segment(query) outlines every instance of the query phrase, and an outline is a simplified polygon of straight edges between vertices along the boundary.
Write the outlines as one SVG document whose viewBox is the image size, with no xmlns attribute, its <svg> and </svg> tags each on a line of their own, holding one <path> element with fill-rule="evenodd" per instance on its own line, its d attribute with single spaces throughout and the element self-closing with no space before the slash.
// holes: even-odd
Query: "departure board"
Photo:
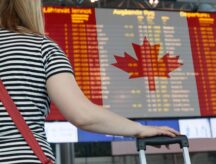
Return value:
<svg viewBox="0 0 216 164">
<path fill-rule="evenodd" d="M 52 7 L 46 6 L 44 9 L 47 35 L 59 44 L 71 62 L 77 82 L 84 93 L 92 102 L 103 106 L 107 109 L 130 118 L 156 118 L 216 116 L 216 13 L 203 13 L 181 12 L 161 11 L 139 10 L 82 8 L 60 7 Z M 51 108 L 50 120 L 62 120 L 64 119 L 53 104 Z"/>
</svg>

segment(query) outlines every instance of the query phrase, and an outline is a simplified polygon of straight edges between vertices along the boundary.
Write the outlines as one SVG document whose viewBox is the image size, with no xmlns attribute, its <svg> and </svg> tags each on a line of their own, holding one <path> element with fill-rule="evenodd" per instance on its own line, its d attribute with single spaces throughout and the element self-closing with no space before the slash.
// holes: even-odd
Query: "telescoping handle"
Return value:
<svg viewBox="0 0 216 164">
<path fill-rule="evenodd" d="M 183 155 L 185 163 L 186 164 L 191 164 L 188 148 L 189 146 L 189 144 L 187 136 L 183 135 L 178 135 L 180 136 L 173 137 L 163 136 L 159 136 L 143 138 L 137 138 L 137 146 L 138 152 L 139 150 L 141 164 L 146 164 L 146 159 L 144 151 L 146 150 L 146 146 L 148 145 L 153 146 L 162 145 L 179 144 L 182 149 L 183 149 Z"/>
<path fill-rule="evenodd" d="M 187 136 L 183 135 L 178 135 L 180 136 L 173 137 L 163 136 L 159 136 L 143 138 L 137 138 L 137 147 L 138 151 L 141 150 L 146 150 L 146 146 L 148 145 L 152 146 L 163 145 L 175 144 L 179 144 L 181 148 L 185 147 L 189 147 L 189 145 L 188 141 Z"/>
</svg>

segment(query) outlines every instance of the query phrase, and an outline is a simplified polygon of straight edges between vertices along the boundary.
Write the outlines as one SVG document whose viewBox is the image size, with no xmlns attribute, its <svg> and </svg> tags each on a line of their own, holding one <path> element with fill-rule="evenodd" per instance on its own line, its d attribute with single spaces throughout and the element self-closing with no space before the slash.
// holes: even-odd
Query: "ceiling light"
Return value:
<svg viewBox="0 0 216 164">
<path fill-rule="evenodd" d="M 150 3 L 152 7 L 156 7 L 158 5 L 159 1 L 160 0 L 149 0 L 149 4 Z"/>
<path fill-rule="evenodd" d="M 99 0 L 90 0 L 92 4 L 93 3 L 95 2 Z"/>
</svg>

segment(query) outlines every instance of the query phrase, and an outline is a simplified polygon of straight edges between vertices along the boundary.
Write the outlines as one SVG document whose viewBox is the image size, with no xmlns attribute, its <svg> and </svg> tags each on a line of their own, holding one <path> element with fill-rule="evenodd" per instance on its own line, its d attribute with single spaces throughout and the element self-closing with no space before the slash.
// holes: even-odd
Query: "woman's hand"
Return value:
<svg viewBox="0 0 216 164">
<path fill-rule="evenodd" d="M 141 138 L 147 137 L 158 136 L 162 135 L 167 136 L 174 137 L 178 135 L 180 135 L 180 133 L 172 128 L 165 126 L 142 126 L 141 130 L 136 136 L 136 137 Z"/>
</svg>

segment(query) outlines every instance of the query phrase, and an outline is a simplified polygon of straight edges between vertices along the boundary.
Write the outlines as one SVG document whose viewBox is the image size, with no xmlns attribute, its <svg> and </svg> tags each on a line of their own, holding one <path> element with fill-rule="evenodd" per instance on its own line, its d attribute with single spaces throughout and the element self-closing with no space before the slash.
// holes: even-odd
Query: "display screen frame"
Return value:
<svg viewBox="0 0 216 164">
<path fill-rule="evenodd" d="M 70 18 L 70 22 L 72 18 L 73 19 L 77 21 L 80 21 L 81 24 L 86 22 L 84 21 L 87 21 L 90 25 L 95 24 L 99 22 L 97 14 L 98 9 L 99 10 L 105 10 L 103 11 L 112 10 L 114 14 L 114 10 L 117 10 L 116 12 L 118 15 L 117 11 L 122 11 L 122 9 L 106 9 L 90 8 L 86 8 L 62 7 L 57 7 L 45 6 L 44 8 L 45 14 L 45 18 L 47 18 L 47 14 L 51 14 L 53 11 L 54 17 L 56 13 L 61 14 L 69 14 L 69 17 L 67 18 L 62 15 L 61 18 L 67 19 Z M 183 115 L 185 114 L 179 115 L 165 115 L 167 114 L 161 115 L 159 112 L 158 115 L 150 115 L 150 116 L 143 114 L 135 114 L 137 115 L 133 117 L 133 111 L 128 111 L 132 114 L 124 114 L 124 112 L 120 111 L 113 111 L 116 112 L 131 119 L 135 120 L 144 118 L 148 120 L 149 119 L 159 119 L 157 118 L 164 119 L 185 118 L 208 118 L 215 117 L 216 115 L 216 114 L 206 113 L 205 112 L 205 111 L 198 111 L 198 113 L 188 115 Z M 73 66 L 73 68 L 76 68 L 74 58 L 72 59 L 71 60 L 70 55 L 74 52 L 70 48 L 72 42 L 76 42 L 71 38 L 73 37 L 68 36 L 66 40 L 65 38 L 64 40 L 64 44 L 60 42 L 57 37 L 57 33 L 60 34 L 58 30 L 51 32 L 54 34 L 49 35 L 49 32 L 53 30 L 47 30 L 48 32 L 47 34 L 55 41 L 56 41 L 65 52 L 68 56 Z M 150 20 L 152 12 L 153 13 L 157 13 L 159 12 L 163 13 L 167 13 L 168 11 L 160 10 L 126 10 L 129 11 L 134 11 L 135 17 L 138 16 L 135 14 L 140 12 L 146 13 L 142 16 L 150 15 Z M 52 112 L 48 119 L 51 120 L 64 120 L 64 118 L 58 111 L 54 105 L 51 106 L 52 110 L 55 110 L 54 115 L 53 112 Z M 68 26 L 70 25 L 64 24 L 64 29 L 62 29 L 62 33 L 65 37 L 66 38 L 67 34 L 74 32 L 73 29 L 69 28 L 66 30 L 67 29 L 66 25 Z M 88 93 L 84 91 L 88 98 L 96 104 L 103 105 L 104 101 L 100 99 L 96 99 L 89 97 Z M 211 14 L 209 15 L 215 14 L 216 16 L 216 13 L 209 13 L 205 12 L 201 13 L 181 12 L 184 13 L 189 13 L 189 15 L 187 19 L 191 19 L 193 14 L 197 15 L 206 14 Z M 97 42 L 98 46 L 100 46 L 100 40 L 98 37 L 99 34 L 97 32 L 97 37 L 93 35 L 92 38 L 95 38 L 94 41 Z M 99 63 L 99 68 L 101 63 L 93 57 L 91 60 L 95 60 L 94 65 L 98 65 Z M 131 41 L 131 44 L 127 46 L 131 46 L 131 52 L 129 53 L 134 54 L 132 46 L 135 43 Z M 100 30 L 99 28 L 95 29 L 95 27 L 94 26 L 90 26 L 92 31 L 96 30 Z M 180 14 L 180 12 L 178 11 L 170 11 L 168 12 L 171 13 Z M 124 52 L 122 50 L 122 53 L 118 54 L 119 58 L 124 56 Z M 93 88 L 97 88 L 102 83 L 98 82 Z M 100 49 L 92 49 L 97 53 L 99 53 Z M 122 79 L 126 78 L 129 75 L 124 75 L 123 74 Z M 150 44 L 155 45 L 157 44 L 150 41 L 149 42 Z M 140 103 L 136 104 L 131 104 L 136 106 L 139 107 Z M 82 82 L 78 79 L 78 83 L 82 85 Z M 99 89 L 98 93 L 101 93 L 103 89 Z M 48 20 L 48 26 L 52 25 Z M 119 71 L 118 68 L 114 68 L 115 71 Z M 57 22 L 57 19 L 54 19 L 53 22 Z M 75 70 L 75 75 L 79 73 Z M 97 89 L 93 90 L 90 90 L 90 92 L 93 92 Z M 56 38 L 51 36 L 55 34 Z M 113 59 L 115 59 L 114 55 L 115 55 L 113 52 Z M 181 55 L 179 55 L 180 60 L 181 59 Z M 204 103 L 203 108 L 204 110 L 205 105 Z M 120 73 L 125 74 L 123 71 Z M 72 22 L 76 24 L 78 23 L 76 22 Z M 84 86 L 81 86 L 82 90 Z M 138 90 L 134 90 L 134 94 L 136 91 Z M 148 103 L 152 105 L 152 102 Z M 122 13 L 120 12 L 119 12 L 120 15 Z M 73 26 L 76 27 L 80 27 L 78 26 Z M 106 32 L 103 33 L 107 34 Z M 192 23 L 194 23 L 193 20 Z M 190 32 L 189 29 L 188 32 Z M 104 105 L 107 106 L 107 104 Z M 97 94 L 96 97 L 98 96 Z M 201 113 L 200 115 L 199 112 Z"/>
</svg>

